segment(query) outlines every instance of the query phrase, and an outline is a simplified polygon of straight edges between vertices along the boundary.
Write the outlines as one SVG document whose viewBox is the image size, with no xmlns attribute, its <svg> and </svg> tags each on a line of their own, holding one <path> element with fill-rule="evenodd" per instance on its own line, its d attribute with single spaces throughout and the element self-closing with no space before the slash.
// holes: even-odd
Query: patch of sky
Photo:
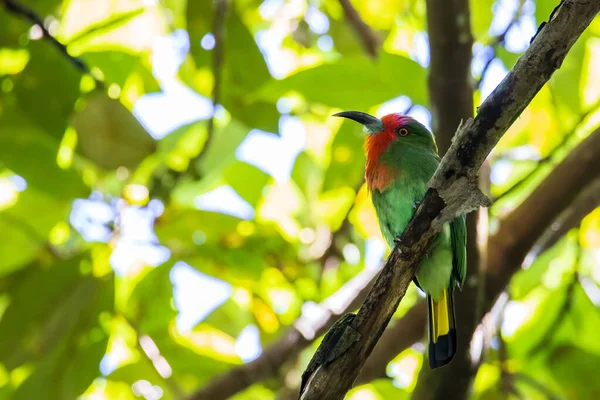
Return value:
<svg viewBox="0 0 600 400">
<path fill-rule="evenodd" d="M 209 118 L 213 111 L 212 102 L 207 98 L 198 94 L 176 79 L 177 73 L 189 50 L 189 38 L 186 31 L 179 29 L 170 34 L 158 39 L 154 45 L 152 54 L 153 74 L 160 84 L 161 92 L 145 94 L 138 99 L 133 108 L 133 113 L 155 139 L 159 139 L 180 127 L 196 121 Z"/>
<path fill-rule="evenodd" d="M 473 76 L 478 77 L 482 74 L 484 69 L 486 65 L 489 60 L 494 54 L 492 47 L 484 45 L 480 43 L 475 43 L 473 47 L 473 57 L 471 63 L 471 69 Z"/>
<path fill-rule="evenodd" d="M 177 329 L 183 333 L 188 332 L 209 315 L 213 311 L 227 300 L 232 295 L 232 286 L 228 283 L 221 280 L 202 273 L 183 262 L 177 262 L 173 267 L 170 273 L 170 277 L 174 287 L 173 293 L 175 305 L 179 313 L 176 318 Z"/>
<path fill-rule="evenodd" d="M 492 183 L 496 185 L 501 185 L 507 182 L 509 176 L 512 170 L 512 166 L 510 161 L 504 160 L 499 160 L 492 165 L 490 178 Z"/>
<path fill-rule="evenodd" d="M 325 52 L 329 52 L 333 49 L 334 43 L 333 39 L 328 35 L 321 35 L 317 40 L 317 45 L 319 49 Z"/>
<path fill-rule="evenodd" d="M 73 203 L 70 219 L 71 225 L 82 235 L 83 239 L 89 242 L 108 242 L 112 235 L 112 231 L 108 225 L 116 219 L 116 212 L 112 206 L 93 194 L 89 199 L 76 199 Z"/>
<path fill-rule="evenodd" d="M 265 59 L 268 68 L 272 76 L 279 79 L 287 75 L 289 71 L 294 68 L 294 61 L 289 57 L 282 56 L 281 51 L 281 46 L 286 32 L 282 30 L 272 30 L 263 30 L 256 33 L 255 40 Z"/>
<path fill-rule="evenodd" d="M 235 190 L 229 186 L 222 186 L 207 193 L 197 196 L 194 201 L 196 207 L 203 210 L 223 213 L 235 216 L 242 219 L 249 220 L 254 218 L 255 212 L 251 205 L 241 198 Z"/>
<path fill-rule="evenodd" d="M 365 269 L 372 270 L 376 270 L 381 268 L 383 258 L 386 252 L 386 244 L 379 238 L 370 238 L 366 240 L 365 247 Z"/>
<path fill-rule="evenodd" d="M 238 356 L 245 362 L 250 362 L 259 357 L 262 352 L 262 348 L 260 342 L 260 334 L 258 328 L 254 325 L 247 325 L 242 331 L 237 338 L 235 345 L 235 350 Z"/>
<path fill-rule="evenodd" d="M 424 107 L 419 105 L 414 105 L 411 109 L 407 114 L 415 119 L 420 122 L 431 131 L 431 124 L 432 118 L 431 114 L 428 109 Z"/>
<path fill-rule="evenodd" d="M 264 0 L 259 7 L 259 12 L 262 18 L 266 20 L 269 20 L 274 18 L 279 10 L 284 4 L 284 0 Z"/>
<path fill-rule="evenodd" d="M 27 187 L 27 183 L 25 179 L 19 175 L 13 175 L 8 178 L 12 183 L 17 191 L 21 192 L 25 190 Z"/>
<path fill-rule="evenodd" d="M 381 104 L 378 108 L 376 113 L 378 117 L 381 117 L 388 114 L 393 113 L 404 113 L 410 106 L 411 108 L 412 103 L 409 97 L 404 95 L 399 97 L 389 100 Z"/>
<path fill-rule="evenodd" d="M 123 207 L 119 216 L 120 221 L 119 226 L 120 230 L 115 249 L 112 253 L 110 258 L 110 262 L 117 274 L 122 276 L 126 275 L 130 267 L 136 263 L 141 261 L 148 265 L 157 266 L 167 261 L 170 257 L 170 252 L 168 248 L 159 244 L 158 239 L 154 233 L 153 226 L 155 219 L 162 214 L 163 207 L 154 203 L 161 203 L 157 200 L 153 200 L 149 207 L 129 206 Z"/>
<path fill-rule="evenodd" d="M 306 142 L 306 133 L 304 125 L 298 118 L 290 116 L 281 116 L 279 126 L 280 136 L 258 130 L 252 130 L 236 151 L 236 157 L 240 160 L 255 166 L 266 172 L 278 181 L 284 181 L 289 179 L 296 157 L 305 148 Z"/>
<path fill-rule="evenodd" d="M 498 59 L 494 59 L 490 64 L 488 68 L 487 72 L 481 83 L 480 88 L 481 96 L 483 100 L 491 94 L 491 93 L 504 78 L 508 72 L 504 65 L 502 61 Z"/>
<path fill-rule="evenodd" d="M 215 38 L 213 34 L 209 32 L 210 33 L 205 34 L 201 40 L 201 47 L 206 50 L 211 50 L 215 47 L 216 42 Z"/>
<path fill-rule="evenodd" d="M 422 67 L 428 67 L 430 62 L 430 57 L 428 37 L 427 33 L 423 31 L 418 31 L 414 36 L 412 49 L 410 53 L 411 58 L 418 62 Z"/>
<path fill-rule="evenodd" d="M 315 33 L 321 35 L 327 33 L 329 29 L 329 21 L 326 15 L 320 11 L 317 7 L 313 6 L 308 6 L 304 16 L 305 21 L 308 23 L 310 29 Z"/>
</svg>

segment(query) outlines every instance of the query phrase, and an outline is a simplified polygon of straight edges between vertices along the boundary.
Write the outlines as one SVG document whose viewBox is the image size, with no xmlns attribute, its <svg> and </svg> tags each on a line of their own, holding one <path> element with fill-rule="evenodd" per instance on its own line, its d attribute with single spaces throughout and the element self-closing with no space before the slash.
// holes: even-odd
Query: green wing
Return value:
<svg viewBox="0 0 600 400">
<path fill-rule="evenodd" d="M 465 279 L 467 266 L 466 253 L 466 241 L 467 237 L 466 222 L 465 216 L 463 215 L 456 218 L 450 223 L 451 233 L 451 241 L 453 256 L 453 270 L 452 274 L 458 285 L 461 289 Z"/>
</svg>

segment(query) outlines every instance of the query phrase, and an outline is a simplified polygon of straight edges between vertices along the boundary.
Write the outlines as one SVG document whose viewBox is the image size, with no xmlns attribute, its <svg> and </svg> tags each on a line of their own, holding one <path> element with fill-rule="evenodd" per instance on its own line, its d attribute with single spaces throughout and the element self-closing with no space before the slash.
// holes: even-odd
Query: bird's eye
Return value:
<svg viewBox="0 0 600 400">
<path fill-rule="evenodd" d="M 407 128 L 402 127 L 397 130 L 397 134 L 402 137 L 404 137 L 408 135 L 408 133 L 409 133 Z"/>
</svg>

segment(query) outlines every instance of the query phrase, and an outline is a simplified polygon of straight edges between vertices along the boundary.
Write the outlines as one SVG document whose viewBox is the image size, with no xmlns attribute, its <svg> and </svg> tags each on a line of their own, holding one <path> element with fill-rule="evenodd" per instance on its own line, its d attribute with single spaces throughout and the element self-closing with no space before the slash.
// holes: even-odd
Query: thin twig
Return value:
<svg viewBox="0 0 600 400">
<path fill-rule="evenodd" d="M 497 52 L 497 48 L 505 43 L 506 36 L 510 30 L 520 19 L 522 14 L 522 10 L 524 2 L 521 1 L 511 20 L 505 29 L 502 33 L 498 35 L 493 37 L 488 46 L 492 48 L 492 53 L 486 62 L 483 69 L 480 78 L 476 81 L 476 86 L 480 87 L 483 80 L 492 62 L 496 57 Z"/>
<path fill-rule="evenodd" d="M 352 5 L 349 0 L 338 0 L 343 9 L 346 17 L 349 22 L 353 27 L 362 43 L 365 50 L 371 58 L 377 58 L 377 54 L 380 46 L 380 40 L 375 31 L 370 26 L 366 24 L 357 11 Z"/>
<path fill-rule="evenodd" d="M 187 173 L 197 179 L 201 177 L 197 161 L 203 158 L 208 151 L 214 136 L 215 115 L 216 109 L 220 102 L 220 96 L 222 76 L 224 60 L 224 46 L 226 26 L 225 24 L 229 5 L 227 0 L 216 0 L 213 21 L 213 32 L 215 43 L 212 53 L 212 67 L 213 77 L 212 100 L 213 109 L 212 114 L 207 123 L 207 134 L 206 139 L 200 152 L 189 163 Z"/>
<path fill-rule="evenodd" d="M 533 259 L 545 251 L 550 248 L 568 232 L 580 224 L 583 218 L 600 206 L 600 177 L 585 187 L 569 207 L 565 209 L 547 231 L 540 237 L 532 250 L 528 255 L 527 259 Z"/>
<path fill-rule="evenodd" d="M 1 0 L 8 11 L 20 16 L 37 26 L 41 29 L 44 38 L 52 45 L 72 63 L 74 67 L 84 74 L 88 74 L 93 77 L 96 82 L 97 87 L 102 88 L 104 85 L 102 81 L 94 75 L 88 65 L 80 58 L 70 55 L 66 46 L 55 38 L 47 29 L 44 24 L 43 18 L 31 8 L 15 0 Z"/>
<path fill-rule="evenodd" d="M 532 177 L 546 164 L 551 162 L 555 156 L 569 141 L 576 134 L 578 129 L 585 120 L 600 107 L 600 100 L 589 109 L 589 110 L 582 114 L 570 132 L 563 136 L 562 140 L 545 156 L 538 160 L 534 168 L 503 193 L 493 199 L 495 204 L 511 194 L 516 190 L 521 187 L 522 184 L 526 182 Z"/>
</svg>

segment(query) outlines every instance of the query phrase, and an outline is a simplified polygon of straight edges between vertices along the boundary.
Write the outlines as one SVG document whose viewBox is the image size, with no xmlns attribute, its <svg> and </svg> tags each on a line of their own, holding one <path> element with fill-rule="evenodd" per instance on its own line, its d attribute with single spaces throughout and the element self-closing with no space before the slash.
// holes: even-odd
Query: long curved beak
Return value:
<svg viewBox="0 0 600 400">
<path fill-rule="evenodd" d="M 359 123 L 364 126 L 368 133 L 378 133 L 384 130 L 383 128 L 383 124 L 381 120 L 369 114 L 363 112 L 355 111 L 345 111 L 334 114 L 333 116 L 347 118 Z"/>
</svg>

